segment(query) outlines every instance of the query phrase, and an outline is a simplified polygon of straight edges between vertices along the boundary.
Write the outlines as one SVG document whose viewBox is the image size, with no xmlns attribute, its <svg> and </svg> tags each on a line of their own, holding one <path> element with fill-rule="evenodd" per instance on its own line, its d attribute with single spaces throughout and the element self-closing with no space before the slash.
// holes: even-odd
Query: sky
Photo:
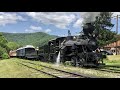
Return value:
<svg viewBox="0 0 120 90">
<path fill-rule="evenodd" d="M 88 12 L 0 12 L 0 32 L 18 33 L 29 33 L 40 32 L 44 32 L 50 34 L 50 35 L 65 36 L 66 36 L 68 31 L 69 29 L 72 35 L 77 35 L 82 29 L 82 24 L 85 17 L 85 16 L 89 15 Z M 115 24 L 113 28 L 112 27 L 112 31 L 116 31 L 116 20 L 114 17 L 112 20 L 113 25 L 114 24 Z M 120 15 L 120 12 L 113 12 L 113 16 Z M 119 32 L 117 33 L 120 33 L 120 18 L 119 21 Z M 92 17 L 91 18 L 95 15 L 96 15 L 97 12 L 92 12 L 96 14 L 92 15 L 94 14 L 91 14 Z"/>
</svg>

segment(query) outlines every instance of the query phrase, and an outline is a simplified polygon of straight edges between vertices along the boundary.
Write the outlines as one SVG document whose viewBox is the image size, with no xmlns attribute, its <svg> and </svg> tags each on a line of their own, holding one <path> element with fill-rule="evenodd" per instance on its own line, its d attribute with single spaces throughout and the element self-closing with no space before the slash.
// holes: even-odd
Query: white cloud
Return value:
<svg viewBox="0 0 120 90">
<path fill-rule="evenodd" d="M 42 27 L 38 26 L 34 26 L 32 25 L 27 29 L 25 29 L 25 32 L 31 33 L 38 32 L 43 32 L 48 33 L 52 31 L 51 29 L 46 29 L 45 31 Z"/>
<path fill-rule="evenodd" d="M 15 31 L 11 32 L 14 33 L 18 33 Z"/>
<path fill-rule="evenodd" d="M 72 23 L 74 28 L 80 28 L 85 20 L 85 18 L 88 22 L 88 20 L 90 21 L 94 21 L 95 17 L 96 16 L 100 13 L 98 12 L 27 12 L 26 14 L 31 17 L 32 17 L 33 20 L 46 24 L 51 25 L 49 24 L 56 26 L 58 28 L 63 29 L 67 29 L 70 24 Z"/>
<path fill-rule="evenodd" d="M 32 25 L 27 29 L 24 31 L 29 33 L 38 32 L 42 30 L 42 27 L 38 26 L 34 26 Z"/>
<path fill-rule="evenodd" d="M 39 22 L 41 22 L 45 24 L 46 24 L 50 25 L 48 24 L 54 25 L 58 28 L 62 29 L 66 29 L 68 25 L 71 25 L 69 24 L 75 20 L 75 15 L 72 13 L 67 12 L 69 13 L 66 12 L 27 12 L 26 14 L 31 17 L 35 20 Z"/>
<path fill-rule="evenodd" d="M 111 12 L 113 13 L 112 16 L 112 17 L 115 16 L 120 15 L 120 12 Z"/>
<path fill-rule="evenodd" d="M 0 12 L 0 25 L 6 26 L 4 25 L 9 24 L 13 24 L 18 22 L 16 21 L 25 21 L 25 19 L 21 16 L 15 13 L 12 13 Z"/>
<path fill-rule="evenodd" d="M 32 33 L 35 31 L 31 29 L 25 29 L 25 32 Z"/>
<path fill-rule="evenodd" d="M 52 31 L 51 29 L 47 29 L 46 28 L 45 33 L 48 33 Z"/>
<path fill-rule="evenodd" d="M 39 31 L 43 29 L 39 26 L 32 26 L 31 24 L 30 29 L 34 30 L 38 30 Z"/>
<path fill-rule="evenodd" d="M 82 25 L 83 20 L 84 19 L 80 18 L 73 24 L 73 27 L 78 28 L 80 28 Z"/>
<path fill-rule="evenodd" d="M 36 32 L 40 32 L 42 30 L 35 30 L 28 28 L 30 29 L 25 29 L 25 32 L 32 33 Z"/>
</svg>

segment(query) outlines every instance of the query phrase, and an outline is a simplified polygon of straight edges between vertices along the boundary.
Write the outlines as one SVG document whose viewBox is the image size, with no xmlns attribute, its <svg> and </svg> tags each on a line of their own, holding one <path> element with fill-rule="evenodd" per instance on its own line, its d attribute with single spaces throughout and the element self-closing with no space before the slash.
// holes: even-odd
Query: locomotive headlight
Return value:
<svg viewBox="0 0 120 90">
<path fill-rule="evenodd" d="M 74 39 L 76 39 L 75 35 L 73 38 Z"/>
</svg>

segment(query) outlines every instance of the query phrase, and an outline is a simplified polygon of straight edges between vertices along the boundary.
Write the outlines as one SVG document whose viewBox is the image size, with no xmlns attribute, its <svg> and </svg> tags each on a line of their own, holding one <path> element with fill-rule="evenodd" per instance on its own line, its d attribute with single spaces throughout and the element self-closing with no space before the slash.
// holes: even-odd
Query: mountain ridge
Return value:
<svg viewBox="0 0 120 90">
<path fill-rule="evenodd" d="M 42 32 L 28 33 L 15 33 L 1 32 L 4 37 L 9 41 L 7 42 L 16 42 L 17 43 L 21 46 L 30 45 L 37 46 L 35 47 L 40 46 L 41 46 L 45 44 L 50 40 L 58 37 L 59 36 L 51 35 L 50 35 L 46 33 Z"/>
</svg>

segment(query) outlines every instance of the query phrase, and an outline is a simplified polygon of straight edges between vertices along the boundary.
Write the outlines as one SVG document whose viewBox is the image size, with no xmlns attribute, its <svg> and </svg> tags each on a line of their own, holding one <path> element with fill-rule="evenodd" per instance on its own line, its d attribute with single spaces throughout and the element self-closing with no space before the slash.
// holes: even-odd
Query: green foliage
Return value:
<svg viewBox="0 0 120 90">
<path fill-rule="evenodd" d="M 3 53 L 7 53 L 7 50 L 4 48 L 0 46 L 0 57 Z"/>
<path fill-rule="evenodd" d="M 7 41 L 5 37 L 0 33 L 0 46 L 4 47 L 5 49 Z"/>
<path fill-rule="evenodd" d="M 8 59 L 9 57 L 8 53 L 6 49 L 7 48 L 4 48 L 0 46 L 0 57 L 3 59 Z"/>
<path fill-rule="evenodd" d="M 7 43 L 7 41 L 3 35 L 2 34 L 1 32 L 0 35 L 0 43 L 5 43 L 3 44 Z"/>
<path fill-rule="evenodd" d="M 2 34 L 6 37 L 9 42 L 15 42 L 19 45 L 21 46 L 30 45 L 37 46 L 35 47 L 40 46 L 46 44 L 48 41 L 56 37 L 56 36 L 49 35 L 45 33 L 41 32 L 36 32 L 38 33 L 4 33 Z"/>
<path fill-rule="evenodd" d="M 71 61 L 65 61 L 67 62 L 63 63 L 64 65 L 68 66 L 72 66 L 72 65 Z"/>
<path fill-rule="evenodd" d="M 111 23 L 111 17 L 112 13 L 110 12 L 102 12 L 101 11 L 100 16 L 96 17 L 95 26 L 96 29 L 99 33 L 98 42 L 100 46 L 103 46 L 112 42 L 116 41 L 116 36 L 115 38 L 116 33 L 110 30 L 113 28 L 114 25 Z"/>
<path fill-rule="evenodd" d="M 8 51 L 9 53 L 9 49 L 6 44 L 8 43 L 5 37 L 0 33 L 0 58 L 5 59 L 9 58 Z"/>
<path fill-rule="evenodd" d="M 15 50 L 20 47 L 19 46 L 17 43 L 13 42 L 8 42 L 7 45 L 10 50 Z"/>
<path fill-rule="evenodd" d="M 4 53 L 1 55 L 2 59 L 8 59 L 9 57 L 8 53 Z"/>
</svg>

